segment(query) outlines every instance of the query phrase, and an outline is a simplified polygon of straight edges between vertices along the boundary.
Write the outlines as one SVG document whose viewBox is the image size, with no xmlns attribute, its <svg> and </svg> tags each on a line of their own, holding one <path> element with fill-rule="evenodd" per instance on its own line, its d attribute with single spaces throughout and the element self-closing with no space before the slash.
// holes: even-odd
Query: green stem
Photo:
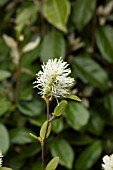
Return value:
<svg viewBox="0 0 113 170">
<path fill-rule="evenodd" d="M 43 140 L 41 144 L 42 148 L 42 170 L 44 170 L 44 142 Z"/>
<path fill-rule="evenodd" d="M 45 142 L 48 129 L 50 121 L 49 120 L 49 99 L 44 100 L 46 101 L 47 111 L 47 125 L 45 135 L 43 140 L 41 144 L 42 148 L 42 170 L 44 170 L 44 160 L 45 146 Z"/>
<path fill-rule="evenodd" d="M 46 100 L 47 112 L 47 121 L 49 121 L 49 99 Z"/>
</svg>

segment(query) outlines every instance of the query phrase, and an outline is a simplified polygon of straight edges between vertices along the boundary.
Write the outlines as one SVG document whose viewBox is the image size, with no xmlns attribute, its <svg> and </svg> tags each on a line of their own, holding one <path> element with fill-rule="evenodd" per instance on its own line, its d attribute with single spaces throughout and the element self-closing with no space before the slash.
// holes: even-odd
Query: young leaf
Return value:
<svg viewBox="0 0 113 170">
<path fill-rule="evenodd" d="M 5 70 L 0 70 L 0 81 L 1 81 L 10 77 L 11 75 L 11 73 L 9 71 Z"/>
<path fill-rule="evenodd" d="M 9 48 L 17 48 L 17 42 L 11 37 L 5 34 L 4 33 L 3 38 L 5 42 Z"/>
<path fill-rule="evenodd" d="M 40 142 L 41 142 L 41 138 L 36 136 L 37 135 L 35 135 L 31 133 L 29 133 L 32 137 L 36 139 Z"/>
<path fill-rule="evenodd" d="M 62 101 L 55 107 L 53 115 L 55 117 L 61 116 L 64 112 L 66 108 L 68 103 L 66 102 L 68 101 L 64 100 Z"/>
<path fill-rule="evenodd" d="M 46 139 L 48 137 L 51 131 L 51 122 L 49 122 L 49 126 L 47 121 L 45 121 L 42 126 L 40 132 L 40 136 L 43 140 L 44 139 L 47 127 L 48 126 L 47 134 L 46 135 Z"/>
<path fill-rule="evenodd" d="M 62 31 L 67 32 L 66 24 L 70 13 L 70 4 L 68 0 L 46 0 L 44 4 L 43 11 L 44 16 L 47 20 L 49 22 Z"/>
<path fill-rule="evenodd" d="M 54 157 L 47 165 L 46 170 L 55 170 L 58 165 L 59 161 L 59 157 Z"/>
<path fill-rule="evenodd" d="M 39 45 L 41 38 L 39 37 L 37 37 L 35 41 L 30 42 L 24 46 L 22 51 L 25 53 L 30 51 L 37 47 Z"/>
<path fill-rule="evenodd" d="M 64 96 L 66 97 L 64 98 L 68 98 L 76 101 L 81 101 L 81 99 L 77 96 L 72 94 L 68 94 Z"/>
<path fill-rule="evenodd" d="M 6 44 L 10 49 L 11 50 L 10 53 L 12 60 L 15 64 L 18 64 L 19 60 L 19 54 L 17 42 L 16 43 L 15 39 L 5 34 L 4 33 L 3 38 Z"/>
</svg>

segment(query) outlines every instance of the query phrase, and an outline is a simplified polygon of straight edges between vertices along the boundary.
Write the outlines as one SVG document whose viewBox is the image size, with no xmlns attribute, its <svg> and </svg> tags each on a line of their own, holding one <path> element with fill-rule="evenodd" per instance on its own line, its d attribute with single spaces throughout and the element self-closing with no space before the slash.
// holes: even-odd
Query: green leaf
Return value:
<svg viewBox="0 0 113 170">
<path fill-rule="evenodd" d="M 12 129 L 10 130 L 10 134 L 11 142 L 14 144 L 22 144 L 31 143 L 35 140 L 29 135 L 30 132 L 31 131 L 25 128 L 19 127 L 18 128 Z"/>
<path fill-rule="evenodd" d="M 38 115 L 42 113 L 43 111 L 43 106 L 41 102 L 34 100 L 27 102 L 21 102 L 18 106 L 19 111 L 25 115 L 33 117 Z"/>
<path fill-rule="evenodd" d="M 21 86 L 20 94 L 19 99 L 24 101 L 27 100 L 25 101 L 29 100 L 30 101 L 31 100 L 33 96 L 32 95 L 33 91 L 33 87 L 29 84 L 28 86 L 28 82 L 27 85 L 23 83 Z M 29 71 L 28 69 L 27 71 Z M 27 82 L 27 80 L 25 81 Z M 25 110 L 24 109 L 24 111 L 25 111 Z M 28 113 L 27 112 L 27 114 L 28 114 Z"/>
<path fill-rule="evenodd" d="M 38 161 L 38 163 L 36 162 L 37 163 L 33 163 L 33 165 L 32 170 L 38 170 L 36 169 L 41 170 L 42 170 L 42 163 Z"/>
<path fill-rule="evenodd" d="M 113 29 L 112 27 L 107 25 L 108 26 L 99 27 L 96 32 L 96 39 L 97 45 L 103 58 L 107 60 L 108 62 L 112 62 L 113 64 L 113 46 L 112 48 L 113 40 Z"/>
<path fill-rule="evenodd" d="M 57 168 L 59 161 L 59 157 L 54 157 L 47 165 L 46 170 L 55 170 Z"/>
<path fill-rule="evenodd" d="M 112 128 L 112 126 L 108 126 L 107 128 L 104 129 L 104 131 L 103 131 L 103 139 L 104 139 L 104 142 L 106 140 L 106 142 L 109 140 L 110 141 L 110 145 L 107 145 L 107 143 L 106 143 L 106 146 L 104 148 L 106 148 L 106 150 L 110 149 L 112 147 L 113 148 L 112 141 L 113 141 L 113 135 L 111 135 L 112 134 L 112 130 L 113 130 Z M 111 146 L 110 146 L 111 145 Z"/>
<path fill-rule="evenodd" d="M 40 63 L 34 63 L 33 67 L 32 64 L 37 58 L 37 54 L 38 56 L 40 51 L 40 46 L 41 45 L 37 46 L 37 48 L 34 48 L 36 49 L 30 51 L 27 53 L 23 53 L 22 63 L 22 67 L 24 67 L 30 70 L 31 72 L 32 70 L 35 74 L 37 70 L 38 71 L 40 68 Z M 35 72 L 33 68 L 36 67 L 35 71 L 36 70 Z M 34 73 L 33 77 L 35 75 Z M 30 56 L 32 57 L 29 57 Z"/>
<path fill-rule="evenodd" d="M 67 30 L 66 26 L 70 12 L 70 4 L 68 0 L 46 0 L 43 7 L 43 14 L 44 16 L 47 20 L 49 22 L 57 28 L 61 30 L 62 31 L 67 32 Z"/>
<path fill-rule="evenodd" d="M 113 93 L 110 93 L 112 94 L 107 94 L 109 95 L 105 96 L 105 103 L 104 101 L 105 105 L 105 106 L 110 115 L 113 117 Z"/>
<path fill-rule="evenodd" d="M 54 119 L 52 122 L 52 129 L 55 133 L 59 133 L 63 130 L 64 126 L 63 120 L 59 118 L 58 119 Z"/>
<path fill-rule="evenodd" d="M 91 168 L 94 163 L 95 165 L 95 163 L 99 158 L 102 152 L 102 143 L 99 141 L 95 141 L 95 142 L 86 148 L 81 154 L 76 161 L 75 165 L 75 169 L 77 170 L 81 170 L 84 169 L 82 170 L 87 170 Z"/>
<path fill-rule="evenodd" d="M 72 101 L 68 103 L 68 106 L 65 113 L 65 116 L 68 123 L 73 129 L 78 130 L 79 130 L 88 123 L 89 117 L 89 113 L 87 109 L 80 103 L 76 103 L 73 101 Z"/>
<path fill-rule="evenodd" d="M 97 87 L 103 88 L 103 89 L 108 87 L 108 76 L 104 69 L 97 63 L 92 59 L 88 57 L 90 56 L 86 54 L 84 55 L 76 56 L 72 61 L 72 66 L 77 75 L 86 83 L 88 82 Z"/>
<path fill-rule="evenodd" d="M 72 20 L 75 24 L 76 23 L 77 28 L 80 30 L 82 30 L 85 25 L 90 21 L 93 15 L 96 4 L 96 1 L 94 0 L 88 1 L 90 0 L 77 0 L 77 2 L 75 2 L 72 14 Z"/>
<path fill-rule="evenodd" d="M 66 50 L 65 39 L 64 39 L 62 34 L 58 31 L 56 30 L 52 30 L 54 31 L 49 32 L 45 35 L 41 45 L 41 53 L 40 51 L 41 60 L 45 62 L 49 60 L 48 59 L 60 58 L 60 57 L 64 58 L 65 56 Z"/>
<path fill-rule="evenodd" d="M 14 107 L 6 98 L 1 98 L 0 103 L 0 116 L 4 115 L 6 112 L 11 111 L 15 108 Z"/>
<path fill-rule="evenodd" d="M 37 119 L 35 118 L 29 118 L 30 123 L 36 126 L 37 126 L 41 127 L 46 118 L 46 115 L 44 114 L 40 114 Z"/>
<path fill-rule="evenodd" d="M 21 159 L 31 158 L 32 157 L 39 153 L 41 150 L 41 146 L 39 142 L 34 143 L 30 144 L 29 143 L 29 147 L 27 146 L 22 149 L 21 153 L 18 157 Z"/>
<path fill-rule="evenodd" d="M 72 94 L 68 94 L 64 96 L 66 97 L 64 98 L 68 98 L 76 101 L 81 101 L 81 99 L 77 96 Z"/>
<path fill-rule="evenodd" d="M 3 59 L 6 59 L 9 53 L 9 49 L 5 42 L 4 41 L 2 37 L 0 37 L 0 54 L 4 54 L 2 55 L 6 58 Z M 2 63 L 4 63 L 3 61 Z M 3 68 L 4 68 L 4 67 L 3 66 Z"/>
<path fill-rule="evenodd" d="M 9 148 L 10 144 L 9 136 L 8 132 L 6 128 L 3 124 L 0 123 L 0 149 L 1 149 L 3 154 L 7 152 Z"/>
<path fill-rule="evenodd" d="M 56 106 L 54 110 L 53 115 L 55 117 L 61 116 L 64 112 L 66 108 L 68 103 L 66 102 L 68 101 L 64 100 L 62 101 Z"/>
<path fill-rule="evenodd" d="M 53 158 L 54 156 L 58 156 L 60 160 L 60 164 L 64 166 L 69 169 L 72 169 L 72 167 L 74 159 L 74 154 L 73 150 L 67 141 L 63 140 L 64 139 L 61 139 L 53 141 L 52 145 L 50 147 Z"/>
<path fill-rule="evenodd" d="M 26 9 L 26 7 L 19 11 L 16 18 L 16 24 L 15 29 L 18 37 L 21 33 L 21 32 L 23 29 L 25 25 L 28 21 L 29 19 L 30 21 L 31 17 L 35 15 L 35 13 L 36 15 L 39 9 L 39 6 L 34 4 L 30 4 L 29 7 L 28 5 Z"/>
<path fill-rule="evenodd" d="M 25 159 L 21 159 L 19 156 L 15 156 L 15 153 L 14 156 L 8 157 L 9 162 L 10 160 L 10 167 L 11 165 L 12 169 L 17 170 L 22 169 L 22 167 L 23 167 L 25 163 Z"/>
<path fill-rule="evenodd" d="M 11 75 L 12 74 L 8 71 L 4 70 L 0 70 L 0 81 L 1 81 L 10 77 Z"/>
<path fill-rule="evenodd" d="M 100 117 L 98 112 L 92 111 L 91 110 L 91 115 L 87 126 L 87 130 L 91 133 L 98 136 L 102 134 L 104 127 L 105 123 L 101 117 Z"/>
<path fill-rule="evenodd" d="M 13 170 L 10 168 L 4 167 L 0 167 L 0 170 Z"/>
<path fill-rule="evenodd" d="M 79 146 L 91 144 L 94 140 L 94 139 L 89 136 L 89 135 L 81 133 L 76 131 L 71 131 L 73 130 L 69 131 L 69 130 L 65 132 L 64 131 L 63 136 L 70 144 Z"/>
<path fill-rule="evenodd" d="M 49 126 L 47 121 L 45 121 L 42 126 L 40 132 L 40 136 L 43 140 L 44 139 L 47 127 L 48 125 L 47 135 L 46 133 L 46 138 L 50 135 L 51 129 L 51 122 L 49 122 Z"/>
<path fill-rule="evenodd" d="M 0 2 L 0 6 L 2 6 L 6 4 L 9 0 L 1 0 Z"/>
</svg>

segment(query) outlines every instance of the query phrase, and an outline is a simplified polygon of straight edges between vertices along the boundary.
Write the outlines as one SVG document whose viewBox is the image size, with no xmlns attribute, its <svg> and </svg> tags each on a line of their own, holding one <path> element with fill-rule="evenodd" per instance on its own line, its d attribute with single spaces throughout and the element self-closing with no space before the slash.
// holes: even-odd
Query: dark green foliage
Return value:
<svg viewBox="0 0 113 170">
<path fill-rule="evenodd" d="M 68 103 L 66 110 L 62 109 L 62 116 L 53 120 L 52 123 L 51 133 L 45 144 L 46 152 L 45 161 L 46 165 L 53 157 L 58 156 L 60 160 L 57 169 L 61 170 L 88 170 L 101 169 L 102 159 L 103 155 L 113 153 L 113 11 L 108 5 L 112 0 L 66 0 L 28 0 L 24 1 L 18 0 L 0 0 L 0 14 L 1 18 L 0 25 L 0 148 L 3 152 L 4 158 L 3 166 L 9 167 L 15 170 L 41 170 L 41 147 L 39 141 L 31 137 L 29 133 L 40 136 L 40 128 L 46 120 L 46 104 L 38 93 L 38 89 L 33 89 L 33 83 L 35 80 L 35 74 L 40 70 L 42 62 L 46 62 L 50 58 L 62 58 L 69 63 L 72 70 L 71 76 L 75 78 L 75 84 L 71 90 L 73 94 L 79 96 L 79 98 L 72 96 L 64 96 Z M 53 113 L 59 116 L 57 109 L 53 111 L 57 104 L 55 99 L 50 104 L 51 115 Z M 71 99 L 79 100 L 80 97 L 81 102 L 73 101 Z M 99 10 L 100 6 L 103 6 L 102 11 Z M 58 165 L 55 163 L 54 168 Z"/>
</svg>

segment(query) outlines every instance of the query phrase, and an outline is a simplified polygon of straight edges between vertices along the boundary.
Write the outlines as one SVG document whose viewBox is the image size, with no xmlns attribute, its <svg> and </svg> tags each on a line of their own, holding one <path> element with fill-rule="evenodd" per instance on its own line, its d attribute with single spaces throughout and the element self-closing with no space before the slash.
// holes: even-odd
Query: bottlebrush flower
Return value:
<svg viewBox="0 0 113 170">
<path fill-rule="evenodd" d="M 103 159 L 104 164 L 102 164 L 102 168 L 105 170 L 113 170 L 113 154 L 109 156 L 108 155 L 104 156 Z"/>
<path fill-rule="evenodd" d="M 72 86 L 74 82 L 74 79 L 68 76 L 71 72 L 71 69 L 69 68 L 67 68 L 69 64 L 66 63 L 68 62 L 64 62 L 60 57 L 60 59 L 56 59 L 56 58 L 54 59 L 49 59 L 47 63 L 48 64 L 44 64 L 44 62 L 42 66 L 42 71 L 39 71 L 37 75 L 36 73 L 37 78 L 36 76 L 37 81 L 36 81 L 32 84 L 37 84 L 33 87 L 36 88 L 38 88 L 40 90 L 39 94 L 40 94 L 44 97 L 46 97 L 50 99 L 52 99 L 52 97 L 56 97 L 55 98 L 62 96 L 66 96 L 65 95 L 70 93 L 70 91 L 69 91 Z"/>
</svg>

